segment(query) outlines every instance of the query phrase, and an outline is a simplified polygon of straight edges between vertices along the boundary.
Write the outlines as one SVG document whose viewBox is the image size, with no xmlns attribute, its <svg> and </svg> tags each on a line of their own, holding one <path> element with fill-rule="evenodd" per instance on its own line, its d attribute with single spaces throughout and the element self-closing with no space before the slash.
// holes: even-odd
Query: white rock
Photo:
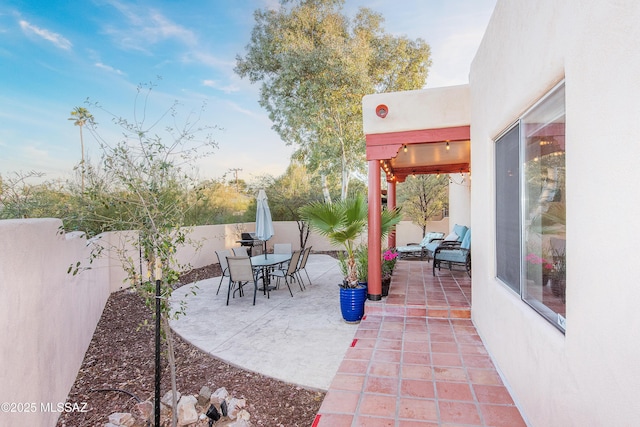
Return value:
<svg viewBox="0 0 640 427">
<path fill-rule="evenodd" d="M 219 404 L 229 396 L 228 391 L 223 387 L 218 389 L 212 394 L 210 399 L 210 403 Z"/>
<path fill-rule="evenodd" d="M 109 422 L 117 426 L 128 427 L 132 427 L 135 422 L 135 418 L 129 413 L 114 413 L 109 416 Z"/>
<path fill-rule="evenodd" d="M 250 421 L 250 416 L 249 412 L 243 409 L 239 411 L 236 416 L 238 420 Z"/>
<path fill-rule="evenodd" d="M 172 392 L 170 389 L 161 399 L 161 403 L 172 409 L 173 409 Z M 178 390 L 176 396 L 176 401 L 179 401 L 181 398 L 181 394 Z"/>
<path fill-rule="evenodd" d="M 193 396 L 189 395 L 184 395 L 177 404 L 178 425 L 184 426 L 198 422 L 198 413 L 195 407 L 197 402 L 197 398 Z"/>
</svg>

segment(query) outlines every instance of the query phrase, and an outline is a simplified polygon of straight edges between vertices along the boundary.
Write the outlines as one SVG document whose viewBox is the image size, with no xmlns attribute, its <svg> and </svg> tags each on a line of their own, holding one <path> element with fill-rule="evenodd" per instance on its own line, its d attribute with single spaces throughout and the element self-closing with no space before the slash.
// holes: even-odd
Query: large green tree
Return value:
<svg viewBox="0 0 640 427">
<path fill-rule="evenodd" d="M 339 175 L 341 183 L 341 199 L 347 198 L 349 183 L 353 173 L 365 170 L 365 144 L 362 126 L 361 100 L 365 94 L 420 88 L 424 86 L 430 64 L 430 48 L 423 40 L 389 35 L 384 32 L 382 15 L 362 7 L 352 20 L 342 13 L 343 0 L 281 0 L 279 9 L 255 11 L 255 27 L 244 56 L 237 56 L 236 72 L 253 83 L 261 82 L 260 105 L 268 111 L 273 127 L 287 144 L 295 144 L 298 148 L 296 156 L 304 161 L 311 171 L 318 171 L 324 181 L 328 175 Z"/>
</svg>

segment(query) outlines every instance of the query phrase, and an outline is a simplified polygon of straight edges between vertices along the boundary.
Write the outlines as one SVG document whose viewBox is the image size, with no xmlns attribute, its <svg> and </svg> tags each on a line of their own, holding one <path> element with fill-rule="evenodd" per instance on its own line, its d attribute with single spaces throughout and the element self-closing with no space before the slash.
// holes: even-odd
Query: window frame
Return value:
<svg viewBox="0 0 640 427">
<path fill-rule="evenodd" d="M 563 144 L 566 134 L 566 87 L 564 78 L 547 92 L 494 139 L 495 224 L 496 228 L 495 267 L 496 279 L 505 287 L 519 296 L 522 301 L 562 332 L 566 332 L 566 300 L 563 289 L 561 304 L 555 306 L 556 311 L 547 304 L 557 302 L 544 297 L 545 285 L 555 285 L 553 281 L 545 283 L 544 274 L 538 281 L 536 270 L 527 272 L 527 255 L 530 250 L 529 234 L 533 235 L 532 219 L 527 217 L 527 208 L 538 208 L 543 205 L 541 192 L 539 199 L 531 198 L 527 206 L 527 198 L 533 194 L 530 189 L 527 193 L 527 179 L 535 178 L 540 179 L 547 173 L 548 167 L 542 163 L 544 156 L 540 156 L 540 171 L 538 175 L 531 172 L 534 160 L 527 159 L 527 149 L 531 147 L 536 148 L 536 144 L 532 144 L 534 132 L 530 132 L 531 117 L 540 117 L 544 119 L 561 117 Z M 499 174 L 505 170 L 499 170 L 501 161 L 512 166 L 514 163 L 504 162 L 505 156 L 509 149 L 518 149 L 517 177 L 519 181 L 517 198 L 518 212 L 501 213 L 500 208 L 506 206 L 513 210 L 515 205 L 514 201 L 501 202 L 501 197 L 513 197 L 513 192 L 500 193 L 508 186 L 501 184 Z M 512 232 L 513 224 L 503 219 L 513 220 L 517 216 L 518 220 L 518 252 L 516 256 L 509 256 L 510 252 L 504 248 L 513 248 L 514 239 L 505 238 L 506 233 Z M 519 269 L 518 280 L 513 284 L 513 270 L 510 277 L 505 277 L 505 264 L 516 261 Z M 560 158 L 562 173 L 562 193 L 566 192 L 566 157 Z M 547 236 L 542 226 L 536 237 L 540 239 L 539 255 L 546 254 L 542 248 Z M 566 283 L 566 237 L 565 237 L 562 256 L 564 270 L 563 283 Z M 552 262 L 554 274 L 557 269 L 557 258 L 547 256 L 539 258 Z M 554 119 L 546 121 L 540 120 L 540 130 L 555 123 Z M 563 91 L 561 104 L 553 98 Z M 563 206 L 565 217 L 563 227 L 566 234 L 566 206 Z M 517 147 L 499 145 L 503 143 L 517 144 Z M 545 104 L 549 99 L 549 110 L 545 112 Z M 562 156 L 567 152 L 562 145 Z M 517 140 L 513 141 L 513 131 Z M 537 294 L 530 290 L 536 289 Z M 501 260 L 501 256 L 508 257 Z"/>
</svg>

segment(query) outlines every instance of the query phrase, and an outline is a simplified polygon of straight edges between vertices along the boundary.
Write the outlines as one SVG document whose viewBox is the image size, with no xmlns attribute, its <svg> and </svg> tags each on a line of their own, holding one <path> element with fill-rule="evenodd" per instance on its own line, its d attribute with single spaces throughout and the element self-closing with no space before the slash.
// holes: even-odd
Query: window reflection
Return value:
<svg viewBox="0 0 640 427">
<path fill-rule="evenodd" d="M 521 139 L 524 143 L 523 158 L 523 234 L 523 299 L 560 328 L 564 329 L 566 310 L 566 271 L 565 136 L 564 84 L 522 117 L 521 125 Z"/>
</svg>

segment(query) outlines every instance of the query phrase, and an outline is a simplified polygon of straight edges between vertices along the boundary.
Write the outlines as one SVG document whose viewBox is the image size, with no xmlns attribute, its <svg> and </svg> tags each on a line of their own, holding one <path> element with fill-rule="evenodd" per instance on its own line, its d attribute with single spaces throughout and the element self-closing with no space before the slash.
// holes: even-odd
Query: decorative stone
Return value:
<svg viewBox="0 0 640 427">
<path fill-rule="evenodd" d="M 210 400 L 212 393 L 209 387 L 205 386 L 203 386 L 200 390 L 199 394 L 197 399 L 200 406 L 205 406 L 208 402 L 209 404 Z"/>
<path fill-rule="evenodd" d="M 239 411 L 236 416 L 237 420 L 241 420 L 248 421 L 250 420 L 250 413 L 243 409 Z"/>
<path fill-rule="evenodd" d="M 138 418 L 142 419 L 144 421 L 151 421 L 154 417 L 154 404 L 149 401 L 145 401 L 139 403 L 134 406 L 134 415 Z"/>
<path fill-rule="evenodd" d="M 117 426 L 127 427 L 131 427 L 135 424 L 135 419 L 132 414 L 128 413 L 114 413 L 109 416 L 109 422 Z"/>
<path fill-rule="evenodd" d="M 161 403 L 168 407 L 168 408 L 173 409 L 172 392 L 170 389 L 161 399 Z M 178 390 L 176 396 L 176 401 L 179 402 L 181 398 L 181 394 Z"/>
<path fill-rule="evenodd" d="M 239 411 L 246 406 L 246 401 L 247 400 L 243 399 L 232 398 L 228 400 L 228 416 L 231 420 L 236 418 Z"/>
<path fill-rule="evenodd" d="M 196 397 L 189 395 L 185 395 L 179 400 L 177 407 L 178 425 L 184 426 L 198 422 L 198 413 L 195 407 L 197 401 Z"/>
<path fill-rule="evenodd" d="M 211 395 L 210 402 L 211 403 L 220 405 L 229 395 L 227 390 L 223 387 L 218 389 Z"/>
</svg>

